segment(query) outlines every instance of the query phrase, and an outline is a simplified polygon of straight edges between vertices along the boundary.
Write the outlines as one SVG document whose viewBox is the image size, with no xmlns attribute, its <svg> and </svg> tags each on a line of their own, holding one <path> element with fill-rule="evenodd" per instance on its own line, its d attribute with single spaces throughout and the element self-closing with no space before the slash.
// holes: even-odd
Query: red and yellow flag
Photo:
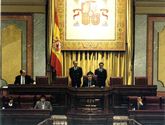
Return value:
<svg viewBox="0 0 165 125">
<path fill-rule="evenodd" d="M 51 13 L 52 19 L 51 17 L 52 21 L 51 20 L 52 26 L 51 24 L 52 28 L 52 33 L 51 31 L 52 35 L 51 34 L 52 38 L 52 41 L 51 39 L 52 44 L 51 51 L 51 56 L 50 60 L 52 61 L 50 61 L 51 67 L 55 70 L 56 70 L 57 77 L 58 76 L 62 76 L 62 69 L 63 57 L 61 52 L 61 48 L 60 33 L 59 27 L 58 20 L 57 10 L 55 4 L 55 0 L 51 0 L 51 2 L 52 6 L 51 4 L 52 15 Z"/>
</svg>

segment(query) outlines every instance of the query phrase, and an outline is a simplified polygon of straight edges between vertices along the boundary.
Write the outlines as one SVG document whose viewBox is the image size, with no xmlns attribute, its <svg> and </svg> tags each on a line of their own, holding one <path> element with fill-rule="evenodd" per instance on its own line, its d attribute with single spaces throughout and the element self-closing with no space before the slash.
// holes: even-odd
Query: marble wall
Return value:
<svg viewBox="0 0 165 125">
<path fill-rule="evenodd" d="M 147 53 L 147 15 L 136 15 L 135 18 L 135 48 L 134 69 L 134 76 L 144 76 L 148 75 L 146 73 L 147 66 L 146 61 L 147 55 L 146 51 Z M 163 91 L 164 89 L 164 88 L 160 82 L 157 77 L 158 76 L 157 73 L 158 73 L 157 69 L 158 57 L 157 59 L 158 49 L 158 42 L 157 33 L 165 26 L 164 22 L 158 22 L 154 24 L 154 48 L 153 53 L 154 51 L 153 65 L 153 84 L 158 86 L 158 91 Z"/>
<path fill-rule="evenodd" d="M 46 75 L 46 23 L 45 14 L 34 14 L 33 17 L 34 17 L 33 20 L 34 31 L 33 36 L 34 40 L 33 38 L 33 76 L 35 79 L 35 76 L 42 76 Z"/>
<path fill-rule="evenodd" d="M 147 33 L 147 16 L 145 15 L 136 15 L 135 18 L 135 47 L 134 54 L 135 52 L 134 61 L 134 76 L 146 76 L 146 49 Z"/>
</svg>

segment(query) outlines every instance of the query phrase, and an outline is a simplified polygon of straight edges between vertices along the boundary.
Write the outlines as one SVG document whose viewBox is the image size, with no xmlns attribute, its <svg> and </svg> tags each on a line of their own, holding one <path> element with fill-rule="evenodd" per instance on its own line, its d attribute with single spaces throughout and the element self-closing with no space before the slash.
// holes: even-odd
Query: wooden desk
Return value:
<svg viewBox="0 0 165 125">
<path fill-rule="evenodd" d="M 43 95 L 41 94 L 48 95 L 52 95 L 52 97 L 53 97 L 51 101 L 52 103 L 53 108 L 53 112 L 56 114 L 64 114 L 66 113 L 67 105 L 67 96 L 66 92 L 67 90 L 67 86 L 63 84 L 54 84 L 52 85 L 9 85 L 8 88 L 8 92 L 9 94 L 24 95 Z"/>
<path fill-rule="evenodd" d="M 128 101 L 127 98 L 127 96 L 156 96 L 157 91 L 157 87 L 156 85 L 150 86 L 141 86 L 129 85 L 115 86 L 108 88 L 82 88 L 77 88 L 77 89 L 70 87 L 67 86 L 67 84 L 53 84 L 51 85 L 9 85 L 7 89 L 5 89 L 9 94 L 26 95 L 37 95 L 46 94 L 51 95 L 54 97 L 53 104 L 55 110 L 57 114 L 62 114 L 66 113 L 67 108 L 69 109 L 75 109 L 70 107 L 72 107 L 75 106 L 73 102 L 78 98 L 92 98 L 90 99 L 98 98 L 102 98 L 104 105 L 104 112 L 108 112 L 110 108 L 111 109 L 115 107 L 115 108 L 120 109 L 116 112 L 121 111 L 120 108 L 123 108 L 127 113 L 128 111 L 126 110 Z M 124 108 L 120 106 L 122 105 L 126 105 Z M 69 104 L 69 108 L 68 107 Z"/>
<path fill-rule="evenodd" d="M 0 115 L 2 123 L 2 125 L 35 125 L 43 120 L 45 120 L 45 119 L 50 117 L 51 115 L 51 111 L 49 110 L 43 110 L 25 109 L 27 110 L 23 109 L 3 109 L 5 110 L 0 110 Z"/>
<path fill-rule="evenodd" d="M 110 110 L 109 104 L 110 100 L 109 96 L 110 92 L 110 88 L 96 88 L 98 87 L 92 88 L 74 88 L 70 87 L 72 88 L 68 88 L 67 93 L 69 98 L 68 101 L 68 106 L 69 104 L 67 116 L 68 116 L 68 123 L 69 125 L 84 124 L 101 124 L 106 125 L 111 123 L 112 121 L 113 114 Z"/>
<path fill-rule="evenodd" d="M 111 94 L 113 99 L 112 103 L 113 101 L 113 105 L 119 105 L 125 103 L 123 104 L 127 103 L 127 97 L 130 96 L 156 96 L 157 92 L 157 87 L 156 85 L 148 86 L 143 86 L 127 85 L 123 85 L 121 86 L 117 86 L 111 87 Z"/>
<path fill-rule="evenodd" d="M 117 94 L 119 94 L 125 96 L 131 96 L 129 95 L 134 96 L 156 96 L 157 92 L 157 86 L 155 85 L 143 86 L 127 85 L 123 85 L 121 86 L 115 86 L 111 87 L 111 89 L 112 93 Z"/>
<path fill-rule="evenodd" d="M 70 104 L 69 111 L 71 111 L 76 109 L 80 106 L 76 104 L 79 102 L 76 102 L 81 100 L 79 99 L 84 99 L 88 101 L 100 101 L 102 100 L 103 102 L 102 107 L 103 105 L 103 109 L 102 112 L 106 114 L 109 113 L 109 100 L 110 102 L 109 98 L 110 100 L 109 95 L 110 94 L 109 91 L 111 89 L 107 88 L 96 88 L 98 87 L 92 88 L 72 88 L 72 87 L 67 89 L 69 90 L 67 91 L 69 96 L 70 101 L 68 102 L 70 102 L 69 106 Z"/>
<path fill-rule="evenodd" d="M 144 125 L 164 125 L 165 123 L 165 111 L 163 110 L 136 110 L 134 111 L 132 110 L 127 111 L 129 112 L 129 117 L 130 119 L 134 119 L 143 124 Z"/>
<path fill-rule="evenodd" d="M 117 115 L 123 115 L 128 114 L 128 109 L 127 111 L 128 105 L 128 96 L 156 96 L 157 91 L 157 87 L 156 85 L 150 86 L 143 86 L 127 85 L 123 85 L 121 86 L 115 86 L 111 87 L 111 93 L 110 97 L 112 101 L 111 106 L 113 110 L 113 112 Z"/>
<path fill-rule="evenodd" d="M 89 92 L 92 91 L 99 93 L 99 92 L 104 93 L 105 91 L 109 91 L 112 94 L 119 94 L 125 96 L 156 96 L 157 91 L 157 87 L 156 85 L 150 86 L 141 86 L 127 85 L 123 85 L 121 86 L 115 86 L 108 88 L 97 88 L 99 89 L 92 88 L 89 90 L 88 90 Z M 8 89 L 4 88 L 9 92 L 9 94 L 42 94 L 50 94 L 55 92 L 56 93 L 62 92 L 66 92 L 66 90 L 74 90 L 74 88 L 72 89 L 69 87 L 62 85 L 59 84 L 55 85 L 39 85 L 41 86 L 33 85 L 10 85 L 9 84 Z M 85 93 L 87 89 L 85 88 L 77 88 L 75 92 L 77 91 L 80 91 L 80 93 Z M 72 91 L 73 92 L 74 94 L 74 91 Z"/>
<path fill-rule="evenodd" d="M 22 94 L 22 95 L 24 94 L 29 95 L 34 94 L 32 95 L 37 94 L 35 95 L 44 94 L 48 94 L 61 93 L 65 93 L 66 91 L 67 86 L 61 85 L 57 84 L 59 85 L 8 85 L 8 93 L 11 94 Z"/>
</svg>

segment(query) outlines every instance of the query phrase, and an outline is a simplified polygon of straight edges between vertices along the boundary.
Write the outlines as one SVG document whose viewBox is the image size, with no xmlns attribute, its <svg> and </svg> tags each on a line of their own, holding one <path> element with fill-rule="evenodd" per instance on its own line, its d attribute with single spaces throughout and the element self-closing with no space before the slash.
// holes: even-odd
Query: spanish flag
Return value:
<svg viewBox="0 0 165 125">
<path fill-rule="evenodd" d="M 51 34 L 52 32 L 52 38 L 51 42 L 52 42 L 51 50 L 51 54 L 50 63 L 52 68 L 56 71 L 56 75 L 58 76 L 62 76 L 62 71 L 63 57 L 61 51 L 61 46 L 60 33 L 58 20 L 57 9 L 55 5 L 55 0 L 51 0 L 51 11 L 52 9 L 51 13 L 52 12 L 51 14 L 52 18 L 51 16 L 52 21 L 51 22 L 52 30 Z"/>
</svg>

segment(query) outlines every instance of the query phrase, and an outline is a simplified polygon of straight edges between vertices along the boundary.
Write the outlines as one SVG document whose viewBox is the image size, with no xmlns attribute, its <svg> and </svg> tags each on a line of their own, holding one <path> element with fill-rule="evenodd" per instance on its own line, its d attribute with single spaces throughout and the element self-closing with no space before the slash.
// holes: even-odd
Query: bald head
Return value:
<svg viewBox="0 0 165 125">
<path fill-rule="evenodd" d="M 27 75 L 26 74 L 26 71 L 24 70 L 20 70 L 20 74 L 23 76 Z"/>
</svg>

